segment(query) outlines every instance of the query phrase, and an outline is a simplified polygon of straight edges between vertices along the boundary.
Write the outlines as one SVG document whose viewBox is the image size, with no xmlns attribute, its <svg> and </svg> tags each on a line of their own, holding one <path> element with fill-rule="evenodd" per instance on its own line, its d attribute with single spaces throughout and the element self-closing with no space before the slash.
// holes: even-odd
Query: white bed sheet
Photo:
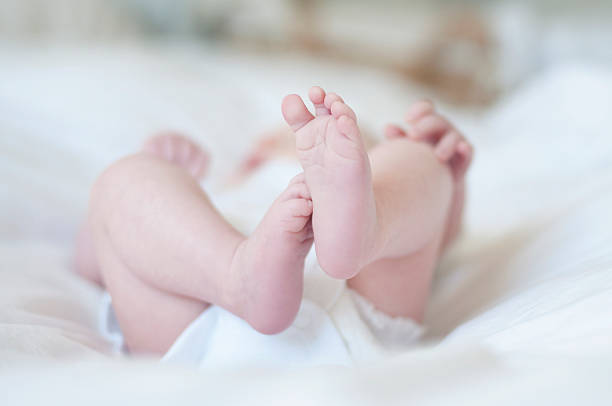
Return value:
<svg viewBox="0 0 612 406">
<path fill-rule="evenodd" d="M 194 134 L 218 157 L 211 176 L 221 179 L 260 132 L 279 124 L 279 101 L 284 93 L 297 90 L 304 93 L 312 81 L 343 93 L 355 107 L 364 126 L 378 130 L 384 122 L 400 118 L 403 108 L 423 93 L 394 78 L 368 69 L 347 71 L 341 66 L 288 57 L 272 61 L 252 56 L 238 56 L 211 49 L 155 49 L 127 46 L 118 49 L 22 51 L 9 49 L 0 56 L 0 319 L 0 390 L 11 404 L 88 402 L 92 404 L 145 401 L 149 404 L 223 402 L 247 404 L 296 402 L 349 404 L 390 403 L 444 404 L 468 402 L 474 404 L 559 403 L 607 404 L 612 400 L 609 378 L 612 374 L 612 129 L 612 74 L 605 68 L 575 65 L 545 72 L 487 113 L 478 115 L 445 109 L 473 139 L 478 153 L 471 174 L 464 236 L 440 265 L 427 317 L 429 344 L 392 361 L 362 369 L 317 368 L 296 371 L 256 370 L 197 372 L 141 360 L 118 360 L 107 357 L 109 346 L 96 334 L 96 308 L 101 292 L 69 273 L 70 240 L 85 209 L 88 188 L 96 173 L 118 156 L 133 151 L 149 133 L 160 128 L 175 128 Z M 248 206 L 254 218 L 266 203 L 263 199 Z"/>
</svg>

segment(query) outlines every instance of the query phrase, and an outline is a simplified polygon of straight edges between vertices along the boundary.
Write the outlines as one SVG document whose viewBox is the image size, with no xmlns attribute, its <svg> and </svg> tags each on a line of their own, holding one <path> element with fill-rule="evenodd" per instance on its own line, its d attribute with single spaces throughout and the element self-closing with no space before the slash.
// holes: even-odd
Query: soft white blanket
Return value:
<svg viewBox="0 0 612 406">
<path fill-rule="evenodd" d="M 118 156 L 134 150 L 149 133 L 160 128 L 175 128 L 193 133 L 218 157 L 212 175 L 214 180 L 224 176 L 258 133 L 280 122 L 279 101 L 285 92 L 305 91 L 313 81 L 345 94 L 361 117 L 361 125 L 378 130 L 385 121 L 397 120 L 409 102 L 422 94 L 392 78 L 370 70 L 351 70 L 290 57 L 273 60 L 225 54 L 215 50 L 150 50 L 127 46 L 123 49 L 22 51 L 6 51 L 0 59 L 0 387 L 5 404 L 97 404 L 145 402 L 152 404 L 240 403 L 433 404 L 538 404 L 555 402 L 559 404 L 609 404 L 612 400 L 609 378 L 612 374 L 612 155 L 612 72 L 598 67 L 568 66 L 542 74 L 491 110 L 479 115 L 445 109 L 473 138 L 478 153 L 469 180 L 469 197 L 463 238 L 445 258 L 437 276 L 427 319 L 429 344 L 394 360 L 360 369 L 318 368 L 289 371 L 274 369 L 249 369 L 200 372 L 146 361 L 109 358 L 109 345 L 95 332 L 100 291 L 69 273 L 71 236 L 85 210 L 88 187 L 98 171 Z M 252 201 L 243 209 L 254 219 L 267 202 Z M 214 181 L 211 190 L 222 196 Z"/>
</svg>

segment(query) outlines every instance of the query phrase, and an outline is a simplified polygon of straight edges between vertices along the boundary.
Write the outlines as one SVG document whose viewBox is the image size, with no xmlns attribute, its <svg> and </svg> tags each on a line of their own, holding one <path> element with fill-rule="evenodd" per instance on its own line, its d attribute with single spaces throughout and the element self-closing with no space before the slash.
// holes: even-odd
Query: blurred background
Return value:
<svg viewBox="0 0 612 406">
<path fill-rule="evenodd" d="M 494 146 L 495 152 L 479 153 L 471 176 L 487 177 L 488 184 L 495 185 L 500 171 L 509 181 L 518 169 L 503 140 L 522 136 L 521 155 L 530 147 L 539 172 L 563 176 L 559 168 L 578 155 L 571 140 L 571 147 L 536 162 L 537 148 L 548 148 L 547 135 L 588 136 L 594 153 L 610 154 L 606 129 L 611 101 L 601 83 L 608 83 L 612 65 L 612 1 L 606 0 L 443 1 L 353 0 L 0 0 L 0 179 L 10 193 L 0 193 L 0 236 L 12 240 L 19 236 L 70 241 L 86 210 L 89 187 L 102 169 L 121 156 L 135 152 L 149 135 L 167 129 L 185 132 L 204 145 L 213 156 L 210 179 L 228 179 L 263 136 L 283 132 L 280 102 L 284 95 L 294 92 L 304 95 L 312 84 L 341 93 L 357 112 L 363 133 L 371 139 L 381 136 L 385 123 L 400 122 L 407 105 L 427 96 L 467 134 L 481 152 Z M 525 175 L 531 180 L 536 172 L 524 164 Z M 488 222 L 481 209 L 474 221 Z M 503 153 L 509 159 L 505 168 L 498 160 Z M 490 194 L 490 188 L 479 187 L 475 193 Z M 604 147 L 595 147 L 596 135 Z"/>
<path fill-rule="evenodd" d="M 381 69 L 422 85 L 450 103 L 478 106 L 489 105 L 531 75 L 552 65 L 574 60 L 591 61 L 612 65 L 612 3 L 608 0 L 545 0 L 501 1 L 476 0 L 466 1 L 444 0 L 431 1 L 407 0 L 147 0 L 0 0 L 0 38 L 4 44 L 94 44 L 145 41 L 156 43 L 186 43 L 225 48 L 247 53 L 272 54 L 295 53 Z"/>
<path fill-rule="evenodd" d="M 426 319 L 428 339 L 452 344 L 438 351 L 437 345 L 401 363 L 371 370 L 377 375 L 359 375 L 350 405 L 402 393 L 398 404 L 466 403 L 533 404 L 610 403 L 612 255 L 612 0 L 0 0 L 0 392 L 5 404 L 23 404 L 16 395 L 46 396 L 45 402 L 66 404 L 83 399 L 107 403 L 130 396 L 140 402 L 148 392 L 155 405 L 173 396 L 206 399 L 239 386 L 250 398 L 269 400 L 262 391 L 279 394 L 284 381 L 298 393 L 314 392 L 313 399 L 343 400 L 337 394 L 317 398 L 316 392 L 346 387 L 335 368 L 326 374 L 296 375 L 279 372 L 283 379 L 266 379 L 267 374 L 226 374 L 216 369 L 206 378 L 177 374 L 173 366 L 165 375 L 148 363 L 134 370 L 123 364 L 82 366 L 50 372 L 48 362 L 100 355 L 103 338 L 97 333 L 100 293 L 70 274 L 76 233 L 86 216 L 90 187 L 102 170 L 120 157 L 136 152 L 147 137 L 162 130 L 176 130 L 194 138 L 213 155 L 210 175 L 203 186 L 226 217 L 245 230 L 257 223 L 284 185 L 300 169 L 295 161 L 280 159 L 263 167 L 239 188 L 228 188 L 228 182 L 258 144 L 281 152 L 293 140 L 280 115 L 281 97 L 294 92 L 303 95 L 315 84 L 342 95 L 359 116 L 359 126 L 368 139 L 379 139 L 387 122 L 400 123 L 410 103 L 427 96 L 474 144 L 476 153 L 468 181 L 464 235 L 439 266 Z M 261 139 L 285 139 L 285 144 L 262 144 Z M 168 375 L 169 388 L 151 386 Z M 26 366 L 43 360 L 40 369 Z M 505 396 L 491 397 L 496 389 Z"/>
</svg>

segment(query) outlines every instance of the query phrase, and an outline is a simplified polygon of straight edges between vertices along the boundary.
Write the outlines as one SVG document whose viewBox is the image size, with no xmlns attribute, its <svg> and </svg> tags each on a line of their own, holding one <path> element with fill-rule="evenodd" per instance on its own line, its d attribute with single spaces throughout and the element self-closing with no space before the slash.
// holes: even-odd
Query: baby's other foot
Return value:
<svg viewBox="0 0 612 406">
<path fill-rule="evenodd" d="M 405 130 L 397 125 L 388 125 L 385 131 L 385 136 L 389 139 L 400 137 L 407 137 L 415 141 L 426 142 L 433 146 L 436 155 L 441 162 L 449 164 L 455 181 L 461 181 L 470 165 L 473 155 L 473 148 L 461 132 L 456 129 L 450 121 L 436 112 L 433 104 L 429 101 L 424 100 L 413 104 L 405 115 L 405 120 L 409 127 Z"/>
<path fill-rule="evenodd" d="M 465 194 L 465 175 L 473 159 L 473 147 L 460 131 L 448 120 L 436 112 L 434 105 L 430 101 L 424 100 L 413 104 L 406 113 L 405 120 L 409 127 L 405 129 L 393 124 L 388 125 L 385 131 L 386 138 L 391 139 L 405 137 L 418 142 L 426 142 L 433 146 L 435 154 L 442 163 L 448 164 L 453 176 L 454 184 L 453 197 L 448 217 L 445 235 L 442 247 L 446 246 L 456 237 L 460 230 Z"/>
<path fill-rule="evenodd" d="M 300 174 L 292 180 L 287 188 L 274 202 L 253 234 L 238 247 L 231 268 L 231 275 L 237 276 L 240 295 L 243 299 L 241 316 L 259 331 L 265 334 L 273 334 L 281 332 L 292 323 L 299 309 L 302 297 L 304 260 L 312 245 L 313 237 L 311 223 L 311 217 L 313 206 L 308 189 L 304 180 L 304 175 Z"/>
<path fill-rule="evenodd" d="M 311 193 L 314 207 L 312 220 L 315 246 L 319 263 L 324 270 L 333 277 L 346 279 L 355 275 L 370 257 L 376 226 L 376 212 L 369 159 L 357 125 L 355 112 L 335 93 L 326 94 L 324 90 L 318 87 L 312 87 L 309 92 L 309 97 L 314 106 L 316 116 L 312 115 L 298 95 L 286 96 L 282 104 L 282 111 L 285 119 L 295 134 L 297 154 L 305 173 L 305 179 Z"/>
<path fill-rule="evenodd" d="M 202 149 L 196 142 L 180 134 L 171 132 L 168 132 L 159 134 L 148 139 L 143 146 L 143 153 L 162 159 L 179 166 L 183 168 L 198 180 L 203 178 L 208 168 L 210 158 L 207 152 Z"/>
</svg>

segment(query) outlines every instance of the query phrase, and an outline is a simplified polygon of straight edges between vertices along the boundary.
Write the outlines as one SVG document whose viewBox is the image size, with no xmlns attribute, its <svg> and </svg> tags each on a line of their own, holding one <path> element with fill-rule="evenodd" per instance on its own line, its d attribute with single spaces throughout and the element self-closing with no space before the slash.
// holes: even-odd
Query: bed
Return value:
<svg viewBox="0 0 612 406">
<path fill-rule="evenodd" d="M 445 257 L 438 269 L 426 318 L 427 332 L 423 345 L 392 360 L 354 368 L 199 370 L 112 355 L 112 344 L 98 334 L 98 312 L 102 291 L 70 272 L 73 237 L 86 209 L 89 188 L 97 173 L 116 158 L 135 150 L 147 135 L 160 129 L 176 129 L 193 135 L 211 151 L 215 159 L 207 188 L 223 204 L 224 180 L 258 135 L 280 124 L 279 101 L 286 92 L 305 92 L 313 82 L 345 94 L 360 115 L 361 125 L 375 135 L 386 121 L 396 121 L 408 104 L 425 93 L 422 89 L 374 69 L 356 68 L 291 55 L 263 57 L 198 46 L 160 47 L 129 44 L 109 47 L 34 49 L 5 49 L 0 56 L 0 394 L 1 404 L 200 404 L 481 404 L 610 404 L 612 400 L 612 118 L 612 70 L 598 65 L 566 64 L 540 72 L 485 112 L 441 105 L 442 111 L 456 120 L 476 145 L 476 159 L 470 176 L 464 234 Z M 268 197 L 240 209 L 256 219 Z"/>
</svg>

